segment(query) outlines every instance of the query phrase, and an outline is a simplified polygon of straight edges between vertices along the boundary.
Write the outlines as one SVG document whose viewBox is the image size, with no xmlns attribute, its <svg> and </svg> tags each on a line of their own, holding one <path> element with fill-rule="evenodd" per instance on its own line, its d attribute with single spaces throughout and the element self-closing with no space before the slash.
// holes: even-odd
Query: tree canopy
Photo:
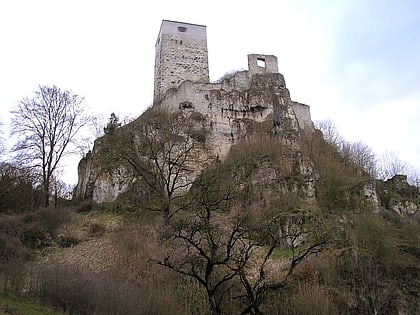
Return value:
<svg viewBox="0 0 420 315">
<path fill-rule="evenodd" d="M 17 161 L 23 165 L 33 168 L 39 174 L 45 198 L 45 206 L 48 206 L 50 195 L 50 186 L 53 175 L 63 157 L 74 152 L 74 150 L 77 146 L 77 137 L 80 133 L 81 129 L 88 123 L 89 118 L 85 113 L 84 98 L 69 91 L 60 89 L 56 86 L 39 86 L 32 97 L 28 97 L 21 100 L 12 112 L 11 134 L 16 137 L 17 140 L 13 150 L 16 154 Z"/>
</svg>

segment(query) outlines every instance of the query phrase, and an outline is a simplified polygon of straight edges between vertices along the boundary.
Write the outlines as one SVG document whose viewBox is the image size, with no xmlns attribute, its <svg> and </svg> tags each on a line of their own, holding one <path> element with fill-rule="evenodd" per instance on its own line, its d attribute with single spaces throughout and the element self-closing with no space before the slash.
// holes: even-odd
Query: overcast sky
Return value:
<svg viewBox="0 0 420 315">
<path fill-rule="evenodd" d="M 395 152 L 402 159 L 420 170 L 420 0 L 340 0 L 212 1 L 69 0 L 0 0 L 0 121 L 7 125 L 10 118 L 9 111 L 21 99 L 32 96 L 38 85 L 55 85 L 83 96 L 88 109 L 96 114 L 108 117 L 113 111 L 120 116 L 138 117 L 152 102 L 153 91 L 155 42 L 163 19 L 207 25 L 210 79 L 216 80 L 228 72 L 247 68 L 247 54 L 256 53 L 277 55 L 279 64 L 279 71 L 284 75 L 293 100 L 310 105 L 313 120 L 332 120 L 346 140 L 366 142 L 379 156 L 386 151 Z M 65 170 L 66 181 L 71 184 L 77 183 L 77 162 L 72 161 Z"/>
</svg>

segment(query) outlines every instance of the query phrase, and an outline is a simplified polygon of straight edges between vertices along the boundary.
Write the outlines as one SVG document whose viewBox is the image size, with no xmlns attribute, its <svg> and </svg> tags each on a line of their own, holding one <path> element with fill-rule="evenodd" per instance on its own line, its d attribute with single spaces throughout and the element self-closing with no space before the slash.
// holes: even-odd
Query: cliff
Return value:
<svg viewBox="0 0 420 315">
<path fill-rule="evenodd" d="M 325 150 L 322 137 L 314 128 L 311 118 L 309 106 L 292 100 L 283 75 L 277 72 L 276 57 L 263 55 L 266 60 L 271 61 L 266 68 L 255 67 L 255 63 L 262 55 L 249 55 L 249 70 L 237 72 L 226 76 L 217 83 L 207 83 L 184 81 L 176 88 L 170 88 L 153 107 L 142 114 L 132 123 L 117 129 L 118 138 L 107 135 L 96 140 L 93 151 L 80 161 L 78 170 L 79 177 L 75 192 L 75 198 L 82 200 L 89 200 L 99 203 L 115 201 L 120 195 L 131 189 L 138 199 L 146 198 L 151 192 L 142 185 L 143 173 L 130 170 L 133 165 L 128 165 L 114 154 L 123 152 L 135 142 L 151 142 L 145 132 L 155 137 L 166 128 L 165 135 L 167 143 L 173 148 L 171 152 L 155 152 L 163 149 L 151 148 L 156 154 L 155 161 L 160 160 L 158 167 L 167 166 L 171 171 L 161 171 L 161 181 L 167 181 L 168 186 L 175 176 L 185 191 L 205 166 L 216 160 L 224 161 L 232 150 L 232 146 L 253 142 L 256 147 L 261 146 L 265 140 L 261 138 L 269 134 L 272 139 L 277 139 L 271 144 L 282 148 L 284 157 L 280 172 L 278 165 L 263 160 L 258 162 L 258 168 L 252 180 L 254 187 L 270 187 L 271 191 L 298 193 L 304 200 L 316 200 L 316 185 L 322 168 L 317 160 L 301 146 L 309 138 L 321 138 L 316 145 L 315 151 Z M 400 175 L 386 182 L 378 181 L 361 174 L 355 193 L 363 196 L 371 202 L 376 212 L 387 210 L 392 210 L 400 215 L 412 215 L 417 213 L 419 208 L 418 190 L 410 186 Z M 171 161 L 164 161 L 169 154 L 182 156 L 186 144 L 191 151 L 185 159 L 185 165 L 174 167 Z M 183 117 L 176 127 L 174 122 L 159 118 L 159 114 L 151 120 L 149 111 L 158 111 L 171 114 L 175 117 Z M 151 159 L 150 150 L 142 153 L 141 145 L 137 144 L 131 149 L 139 151 L 125 154 L 139 155 L 138 159 Z M 175 144 L 172 138 L 183 137 L 182 143 Z M 326 171 L 330 172 L 331 164 L 326 164 Z M 148 123 L 153 132 L 145 131 Z M 322 182 L 318 190 L 318 196 L 322 188 Z M 148 164 L 147 169 L 157 166 Z M 179 173 L 172 173 L 176 167 Z M 259 143 L 254 142 L 259 137 Z"/>
<path fill-rule="evenodd" d="M 216 83 L 196 83 L 189 81 L 185 81 L 176 88 L 169 89 L 159 103 L 154 104 L 153 108 L 171 112 L 180 112 L 185 116 L 193 119 L 197 128 L 205 130 L 205 148 L 198 155 L 206 156 L 210 159 L 217 159 L 224 160 L 232 145 L 253 133 L 256 128 L 267 128 L 275 132 L 282 142 L 297 150 L 299 149 L 299 138 L 302 133 L 310 133 L 314 131 L 313 125 L 311 120 L 309 106 L 292 101 L 282 74 L 269 72 L 250 66 L 250 70 L 238 72 Z M 96 140 L 93 151 L 80 161 L 79 168 L 79 178 L 75 193 L 75 197 L 82 200 L 92 200 L 99 203 L 113 201 L 130 186 L 130 183 L 136 180 L 135 176 L 131 176 L 121 165 L 116 165 L 104 167 L 101 156 L 105 154 L 103 148 L 107 140 L 107 136 Z M 143 119 L 142 114 L 136 122 Z M 128 129 L 123 127 L 121 133 Z"/>
</svg>

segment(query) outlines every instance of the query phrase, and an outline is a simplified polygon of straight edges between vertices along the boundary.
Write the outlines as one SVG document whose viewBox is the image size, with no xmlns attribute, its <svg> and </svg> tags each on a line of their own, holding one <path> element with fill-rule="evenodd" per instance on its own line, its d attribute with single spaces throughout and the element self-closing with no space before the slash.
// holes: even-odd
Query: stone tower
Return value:
<svg viewBox="0 0 420 315">
<path fill-rule="evenodd" d="M 187 80 L 204 83 L 209 82 L 209 73 L 206 26 L 175 21 L 163 20 L 161 26 L 155 47 L 155 67 L 154 90 L 154 103 L 159 102 L 167 90 L 174 87 L 178 87 L 180 83 Z"/>
</svg>

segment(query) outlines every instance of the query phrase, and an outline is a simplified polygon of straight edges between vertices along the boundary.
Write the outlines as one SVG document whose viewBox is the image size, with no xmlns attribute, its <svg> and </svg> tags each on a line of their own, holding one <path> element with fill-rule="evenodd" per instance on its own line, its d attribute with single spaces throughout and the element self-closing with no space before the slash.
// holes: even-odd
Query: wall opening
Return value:
<svg viewBox="0 0 420 315">
<path fill-rule="evenodd" d="M 177 28 L 179 32 L 186 32 L 187 28 L 183 26 L 178 26 Z"/>
<path fill-rule="evenodd" d="M 257 58 L 257 66 L 260 67 L 265 68 L 266 66 L 266 62 L 265 58 Z"/>
</svg>

